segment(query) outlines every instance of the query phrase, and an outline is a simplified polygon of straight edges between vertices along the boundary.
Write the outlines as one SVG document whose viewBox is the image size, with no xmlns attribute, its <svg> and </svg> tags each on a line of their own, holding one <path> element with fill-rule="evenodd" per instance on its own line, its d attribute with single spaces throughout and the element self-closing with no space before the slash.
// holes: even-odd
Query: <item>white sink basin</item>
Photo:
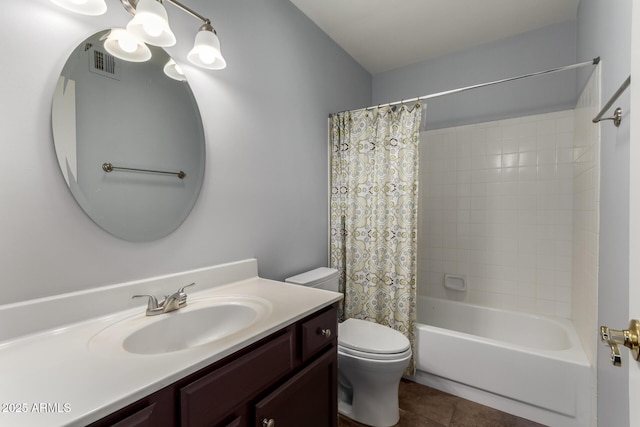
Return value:
<svg viewBox="0 0 640 427">
<path fill-rule="evenodd" d="M 191 349 L 226 338 L 246 330 L 267 316 L 270 311 L 270 303 L 260 298 L 241 296 L 229 296 L 190 301 L 186 307 L 172 312 L 153 316 L 146 316 L 144 312 L 111 325 L 92 338 L 90 348 L 101 351 L 123 351 L 128 353 L 152 355 Z"/>
</svg>

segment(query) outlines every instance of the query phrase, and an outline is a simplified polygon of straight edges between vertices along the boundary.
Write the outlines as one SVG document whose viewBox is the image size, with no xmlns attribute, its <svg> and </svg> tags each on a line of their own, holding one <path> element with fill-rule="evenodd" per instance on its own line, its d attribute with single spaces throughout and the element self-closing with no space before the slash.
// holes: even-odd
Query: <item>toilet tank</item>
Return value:
<svg viewBox="0 0 640 427">
<path fill-rule="evenodd" d="M 339 290 L 339 271 L 336 269 L 324 267 L 320 267 L 310 271 L 285 279 L 285 282 L 293 284 L 301 285 L 338 292 Z"/>
</svg>

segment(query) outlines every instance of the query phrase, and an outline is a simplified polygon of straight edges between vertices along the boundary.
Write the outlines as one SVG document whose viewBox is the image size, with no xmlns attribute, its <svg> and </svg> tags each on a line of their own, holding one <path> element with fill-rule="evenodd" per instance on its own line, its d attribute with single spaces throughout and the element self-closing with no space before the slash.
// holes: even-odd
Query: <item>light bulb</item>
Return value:
<svg viewBox="0 0 640 427">
<path fill-rule="evenodd" d="M 138 44 L 136 41 L 129 37 L 120 37 L 122 38 L 118 39 L 118 44 L 122 50 L 126 52 L 131 53 L 135 52 L 138 46 Z"/>
<path fill-rule="evenodd" d="M 211 50 L 207 49 L 204 49 L 199 53 L 200 59 L 204 64 L 208 64 L 208 65 L 212 64 L 215 60 L 216 56 L 215 55 Z"/>
<path fill-rule="evenodd" d="M 165 65 L 163 70 L 166 75 L 171 78 L 178 81 L 186 81 L 186 78 L 180 66 L 171 58 Z"/>
<path fill-rule="evenodd" d="M 143 62 L 148 60 L 151 58 L 152 54 L 147 45 L 136 37 L 136 36 L 129 33 L 124 28 L 113 28 L 105 35 L 100 38 L 104 41 L 104 48 L 112 55 L 123 60 L 133 62 Z"/>
<path fill-rule="evenodd" d="M 157 46 L 166 47 L 175 45 L 176 41 L 175 36 L 169 26 L 167 13 L 164 7 L 159 0 L 138 0 L 134 17 L 127 25 L 127 30 L 149 44 Z"/>
</svg>

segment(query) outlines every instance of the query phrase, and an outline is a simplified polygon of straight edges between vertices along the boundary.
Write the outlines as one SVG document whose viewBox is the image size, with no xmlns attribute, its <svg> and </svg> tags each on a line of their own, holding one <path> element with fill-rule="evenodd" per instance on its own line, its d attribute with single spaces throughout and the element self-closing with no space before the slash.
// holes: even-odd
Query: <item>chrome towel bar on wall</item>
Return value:
<svg viewBox="0 0 640 427">
<path fill-rule="evenodd" d="M 184 179 L 186 177 L 186 173 L 182 171 L 176 172 L 155 170 L 134 168 L 123 167 L 115 166 L 107 162 L 102 164 L 102 169 L 106 172 L 111 172 L 115 170 L 118 170 L 134 172 L 140 172 L 160 174 L 175 175 L 180 179 Z"/>
<path fill-rule="evenodd" d="M 622 118 L 622 109 L 619 107 L 615 109 L 613 117 L 603 118 L 601 117 L 610 109 L 612 105 L 626 89 L 630 86 L 631 80 L 631 76 L 629 76 L 623 83 L 620 87 L 612 96 L 606 104 L 598 114 L 593 120 L 593 123 L 597 123 L 604 120 L 612 120 L 615 126 L 618 127 L 620 126 Z"/>
</svg>

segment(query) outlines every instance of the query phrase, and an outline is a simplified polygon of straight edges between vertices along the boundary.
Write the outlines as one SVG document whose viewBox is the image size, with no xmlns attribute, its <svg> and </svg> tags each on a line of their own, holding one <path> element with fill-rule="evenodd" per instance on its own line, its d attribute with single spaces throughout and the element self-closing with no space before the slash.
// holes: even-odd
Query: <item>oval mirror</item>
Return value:
<svg viewBox="0 0 640 427">
<path fill-rule="evenodd" d="M 79 205 L 94 222 L 114 236 L 130 241 L 150 241 L 166 236 L 181 225 L 196 202 L 203 181 L 205 165 L 205 143 L 201 117 L 193 94 L 186 80 L 172 67 L 164 67 L 173 59 L 162 49 L 151 45 L 152 58 L 145 62 L 128 62 L 110 55 L 105 49 L 103 40 L 111 30 L 106 30 L 95 34 L 84 41 L 73 51 L 62 71 L 55 90 L 52 106 L 52 124 L 55 149 L 60 169 L 68 187 Z"/>
</svg>

